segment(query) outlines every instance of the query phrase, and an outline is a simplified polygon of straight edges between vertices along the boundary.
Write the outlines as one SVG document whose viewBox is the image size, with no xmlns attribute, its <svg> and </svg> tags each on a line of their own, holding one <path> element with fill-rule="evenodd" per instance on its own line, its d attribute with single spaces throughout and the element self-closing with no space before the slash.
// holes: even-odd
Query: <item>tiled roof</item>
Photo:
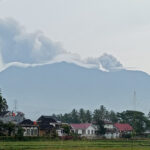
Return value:
<svg viewBox="0 0 150 150">
<path fill-rule="evenodd" d="M 122 123 L 117 123 L 113 125 L 120 131 L 132 131 L 133 129 L 131 125 Z"/>
<path fill-rule="evenodd" d="M 49 123 L 47 124 L 52 123 L 56 123 L 58 121 L 56 119 L 51 116 L 42 116 L 36 121 L 38 122 L 40 122 Z"/>
<path fill-rule="evenodd" d="M 34 125 L 34 122 L 29 119 L 27 119 L 23 120 L 20 124 L 21 125 Z"/>
<path fill-rule="evenodd" d="M 71 124 L 71 127 L 74 129 L 86 129 L 93 124 L 89 123 L 82 123 L 80 124 Z"/>
</svg>

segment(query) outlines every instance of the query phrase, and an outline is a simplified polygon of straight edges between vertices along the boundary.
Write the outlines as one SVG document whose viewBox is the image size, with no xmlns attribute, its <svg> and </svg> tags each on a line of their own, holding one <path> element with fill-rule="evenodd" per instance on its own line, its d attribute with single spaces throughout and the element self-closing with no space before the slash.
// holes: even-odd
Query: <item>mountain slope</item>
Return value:
<svg viewBox="0 0 150 150">
<path fill-rule="evenodd" d="M 70 111 L 73 108 L 79 108 L 84 107 L 92 110 L 98 107 L 103 104 L 103 105 L 116 111 L 120 111 L 126 109 L 133 109 L 133 92 L 135 88 L 137 95 L 137 109 L 148 112 L 150 108 L 149 100 L 150 82 L 150 76 L 144 72 L 136 71 L 121 70 L 116 72 L 105 72 L 95 69 L 88 69 L 80 67 L 76 65 L 63 62 L 64 63 L 57 63 L 43 66 L 31 67 L 27 68 L 11 67 L 4 71 L 0 73 L 0 86 L 2 89 L 4 96 L 6 97 L 11 108 L 13 108 L 14 99 L 17 99 L 18 103 L 18 109 L 24 111 L 28 117 L 35 118 L 42 114 L 62 113 Z"/>
</svg>

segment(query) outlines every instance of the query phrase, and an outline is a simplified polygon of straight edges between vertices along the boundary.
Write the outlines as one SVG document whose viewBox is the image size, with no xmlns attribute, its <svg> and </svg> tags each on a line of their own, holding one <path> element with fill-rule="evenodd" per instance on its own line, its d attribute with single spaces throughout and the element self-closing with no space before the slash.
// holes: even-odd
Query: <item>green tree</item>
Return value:
<svg viewBox="0 0 150 150">
<path fill-rule="evenodd" d="M 11 136 L 15 131 L 15 124 L 14 124 L 10 122 L 6 124 L 5 123 L 5 128 L 8 132 L 8 136 Z"/>
<path fill-rule="evenodd" d="M 74 109 L 73 109 L 71 113 L 72 123 L 80 123 L 78 111 Z"/>
<path fill-rule="evenodd" d="M 103 120 L 103 122 L 106 118 L 107 112 L 106 108 L 102 105 L 101 104 L 100 109 L 98 109 L 94 110 L 93 117 L 93 118 L 95 121 L 99 120 Z"/>
<path fill-rule="evenodd" d="M 22 139 L 23 138 L 24 130 L 22 127 L 18 126 L 17 132 L 16 135 L 17 138 Z"/>
<path fill-rule="evenodd" d="M 65 134 L 69 135 L 70 133 L 70 126 L 66 124 L 64 124 L 60 127 L 62 127 Z"/>
<path fill-rule="evenodd" d="M 0 136 L 3 136 L 4 134 L 4 124 L 1 120 L 0 122 Z"/>
<path fill-rule="evenodd" d="M 148 119 L 143 112 L 135 111 L 130 111 L 128 110 L 121 113 L 118 113 L 118 117 L 120 121 L 120 122 L 127 123 L 128 123 L 133 127 L 136 134 L 140 134 L 144 132 L 146 129 L 148 124 L 146 123 L 148 123 Z"/>
<path fill-rule="evenodd" d="M 87 110 L 85 115 L 86 119 L 86 122 L 91 123 L 92 119 L 92 113 L 88 110 Z"/>
<path fill-rule="evenodd" d="M 86 116 L 85 111 L 82 107 L 79 111 L 79 119 L 81 123 L 85 123 L 86 121 Z"/>
<path fill-rule="evenodd" d="M 106 131 L 106 129 L 104 127 L 104 121 L 102 120 L 97 120 L 96 124 L 98 129 L 97 132 L 98 135 L 104 135 Z"/>
<path fill-rule="evenodd" d="M 148 114 L 148 118 L 150 121 L 150 111 Z"/>
<path fill-rule="evenodd" d="M 6 99 L 4 98 L 3 97 L 0 91 L 0 115 L 3 111 L 4 112 L 8 110 L 8 107 Z"/>
<path fill-rule="evenodd" d="M 117 123 L 118 122 L 118 118 L 116 113 L 114 111 L 110 111 L 109 114 L 109 121 L 111 121 L 113 123 Z"/>
<path fill-rule="evenodd" d="M 102 135 L 105 134 L 106 130 L 104 127 L 104 121 L 106 118 L 107 111 L 105 107 L 103 105 L 99 107 L 101 108 L 100 109 L 96 109 L 93 114 L 93 119 L 98 128 L 98 131 L 96 132 L 100 135 L 101 133 Z"/>
</svg>

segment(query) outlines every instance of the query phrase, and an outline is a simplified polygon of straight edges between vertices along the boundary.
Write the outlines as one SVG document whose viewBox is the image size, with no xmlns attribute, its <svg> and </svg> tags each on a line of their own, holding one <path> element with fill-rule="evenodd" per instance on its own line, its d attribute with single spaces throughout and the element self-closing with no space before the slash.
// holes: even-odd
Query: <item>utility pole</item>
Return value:
<svg viewBox="0 0 150 150">
<path fill-rule="evenodd" d="M 133 105 L 134 109 L 135 112 L 137 108 L 136 107 L 136 102 L 137 104 L 136 100 L 137 102 L 136 95 L 136 91 L 134 90 L 133 103 L 134 107 Z"/>
<path fill-rule="evenodd" d="M 133 123 L 135 126 L 135 116 L 136 118 L 135 113 L 137 108 L 136 107 L 136 100 L 137 102 L 136 95 L 136 91 L 134 89 L 133 100 L 133 111 L 135 111 L 133 117 Z M 136 135 L 135 129 L 134 131 L 133 129 L 132 136 L 132 150 L 133 150 L 134 146 L 134 138 Z"/>
</svg>

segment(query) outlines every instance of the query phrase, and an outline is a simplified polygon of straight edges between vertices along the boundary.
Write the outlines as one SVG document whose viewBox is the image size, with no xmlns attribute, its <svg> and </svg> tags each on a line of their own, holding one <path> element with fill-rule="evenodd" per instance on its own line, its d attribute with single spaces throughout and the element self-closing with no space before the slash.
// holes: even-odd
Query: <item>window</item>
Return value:
<svg viewBox="0 0 150 150">
<path fill-rule="evenodd" d="M 27 136 L 30 136 L 30 129 L 27 129 Z"/>
<path fill-rule="evenodd" d="M 82 134 L 85 134 L 85 130 L 82 130 Z"/>
<path fill-rule="evenodd" d="M 90 134 L 90 130 L 88 130 L 88 134 Z"/>
<path fill-rule="evenodd" d="M 78 130 L 76 128 L 75 133 L 77 133 L 78 135 Z"/>
<path fill-rule="evenodd" d="M 38 134 L 38 130 L 36 129 L 34 129 L 34 135 L 37 136 Z"/>
<path fill-rule="evenodd" d="M 33 136 L 33 129 L 31 129 L 31 136 Z"/>
</svg>

